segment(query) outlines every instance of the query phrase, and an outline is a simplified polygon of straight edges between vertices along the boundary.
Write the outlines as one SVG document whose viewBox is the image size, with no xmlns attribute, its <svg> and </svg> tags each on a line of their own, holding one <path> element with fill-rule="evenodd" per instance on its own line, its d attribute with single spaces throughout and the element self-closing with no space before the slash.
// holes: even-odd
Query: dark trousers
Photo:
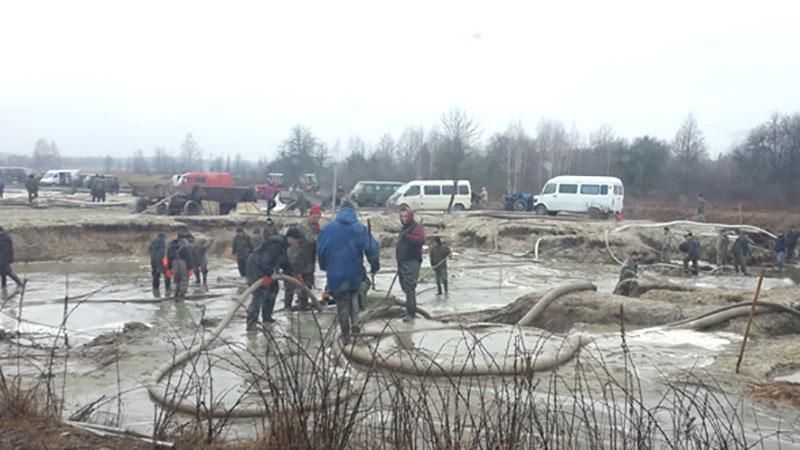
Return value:
<svg viewBox="0 0 800 450">
<path fill-rule="evenodd" d="M 412 317 L 414 317 L 416 313 L 416 289 L 421 263 L 420 261 L 410 260 L 412 261 L 398 261 L 398 276 L 401 288 L 405 295 L 406 299 L 406 314 Z"/>
<path fill-rule="evenodd" d="M 285 282 L 284 285 L 285 290 L 284 297 L 284 305 L 287 310 L 291 308 L 294 294 L 296 290 L 300 308 L 304 309 L 308 307 L 308 294 L 304 291 L 300 289 L 292 282 Z M 311 290 L 314 286 L 314 272 L 310 273 L 305 273 L 301 274 L 303 278 L 305 286 Z"/>
<path fill-rule="evenodd" d="M 247 311 L 247 326 L 255 325 L 258 321 L 259 313 L 261 314 L 263 322 L 271 321 L 277 295 L 278 295 L 279 290 L 277 282 L 272 282 L 274 283 L 267 288 L 258 288 L 252 295 L 252 299 Z"/>
<path fill-rule="evenodd" d="M 437 292 L 441 294 L 442 292 L 442 287 L 444 287 L 444 292 L 448 294 L 448 271 L 447 266 L 443 264 L 435 269 L 434 269 L 437 288 Z"/>
<path fill-rule="evenodd" d="M 738 273 L 741 269 L 741 273 L 746 274 L 746 257 L 743 255 L 736 253 L 734 253 L 734 265 L 735 271 Z"/>
<path fill-rule="evenodd" d="M 352 325 L 354 325 L 359 311 L 358 292 L 356 289 L 351 291 L 339 292 L 332 294 L 336 302 L 337 314 L 337 320 L 339 324 L 342 338 L 345 343 L 349 343 Z"/>
<path fill-rule="evenodd" d="M 160 287 L 160 280 L 163 275 L 165 288 L 168 292 L 171 288 L 171 279 L 164 272 L 164 270 L 158 267 L 151 267 L 152 287 L 154 290 L 158 290 Z"/>
<path fill-rule="evenodd" d="M 237 258 L 237 265 L 239 273 L 241 277 L 246 277 L 246 273 L 247 263 L 249 256 L 250 255 L 239 258 Z"/>
<path fill-rule="evenodd" d="M 6 287 L 7 283 L 7 277 L 12 279 L 16 283 L 19 285 L 22 285 L 22 283 L 16 274 L 11 270 L 10 263 L 0 267 L 0 279 L 1 287 Z"/>
<path fill-rule="evenodd" d="M 698 262 L 698 258 L 687 255 L 684 259 L 683 261 L 685 272 L 689 273 L 689 262 L 693 263 L 692 264 L 692 274 L 694 275 L 698 275 L 699 273 Z"/>
<path fill-rule="evenodd" d="M 196 279 L 196 284 L 201 284 L 201 274 L 202 276 L 202 285 L 207 287 L 207 280 L 208 268 L 206 262 L 199 267 L 197 269 L 196 267 L 194 272 Z"/>
</svg>

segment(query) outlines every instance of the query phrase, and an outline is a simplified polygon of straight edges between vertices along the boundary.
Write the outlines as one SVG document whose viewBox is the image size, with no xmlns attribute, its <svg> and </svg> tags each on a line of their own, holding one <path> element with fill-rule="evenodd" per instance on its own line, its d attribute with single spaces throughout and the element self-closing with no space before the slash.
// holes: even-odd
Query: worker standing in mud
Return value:
<svg viewBox="0 0 800 450">
<path fill-rule="evenodd" d="M 28 196 L 28 201 L 30 205 L 34 198 L 38 198 L 39 181 L 34 174 L 29 174 L 26 180 L 25 185 Z"/>
<path fill-rule="evenodd" d="M 638 290 L 638 283 L 635 281 L 638 277 L 638 263 L 640 259 L 640 254 L 635 250 L 625 261 L 621 267 L 618 282 L 613 292 L 615 295 L 630 296 L 635 296 Z"/>
<path fill-rule="evenodd" d="M 400 220 L 402 225 L 396 250 L 399 283 L 406 297 L 406 312 L 402 320 L 406 322 L 416 319 L 416 289 L 422 258 L 422 247 L 425 242 L 425 235 L 424 228 L 414 220 L 414 211 L 406 207 L 400 209 Z"/>
<path fill-rule="evenodd" d="M 239 273 L 241 277 L 246 277 L 247 260 L 254 249 L 253 243 L 251 238 L 245 231 L 242 226 L 236 228 L 236 233 L 232 243 L 232 252 L 236 259 Z"/>
<path fill-rule="evenodd" d="M 690 232 L 685 235 L 686 253 L 687 253 L 683 261 L 685 273 L 689 274 L 689 262 L 692 262 L 692 274 L 696 276 L 699 274 L 698 262 L 701 248 L 699 240 Z"/>
<path fill-rule="evenodd" d="M 785 259 L 787 244 L 787 239 L 784 233 L 780 232 L 777 237 L 774 249 L 776 265 L 777 265 L 779 271 L 783 271 L 783 266 Z"/>
<path fill-rule="evenodd" d="M 739 234 L 733 245 L 734 268 L 737 273 L 741 272 L 742 274 L 747 275 L 746 266 L 747 258 L 751 256 L 748 239 L 743 233 L 739 232 Z"/>
<path fill-rule="evenodd" d="M 287 247 L 295 245 L 297 240 L 302 239 L 302 235 L 295 228 L 290 228 L 285 237 L 280 235 L 270 236 L 250 255 L 247 265 L 247 275 L 248 283 L 252 284 L 260 281 L 261 285 L 252 295 L 252 299 L 247 311 L 247 322 L 246 331 L 251 332 L 258 330 L 258 318 L 261 313 L 262 324 L 274 323 L 272 316 L 276 299 L 279 292 L 279 283 L 271 278 L 278 270 L 282 270 L 284 274 L 291 275 L 292 271 L 288 260 Z"/>
<path fill-rule="evenodd" d="M 189 272 L 194 266 L 192 259 L 192 250 L 184 234 L 179 234 L 176 239 L 171 242 L 167 252 L 168 261 L 175 286 L 175 293 L 174 297 L 178 299 L 185 298 L 188 291 L 189 276 Z"/>
<path fill-rule="evenodd" d="M 97 188 L 98 190 L 98 202 L 106 202 L 106 195 L 108 188 L 107 181 L 104 175 L 100 175 Z"/>
<path fill-rule="evenodd" d="M 21 281 L 11 268 L 11 265 L 14 261 L 13 241 L 8 233 L 4 228 L 0 226 L 0 279 L 1 287 L 5 290 L 7 283 L 7 278 L 11 278 L 18 286 L 23 286 Z"/>
<path fill-rule="evenodd" d="M 163 275 L 164 278 L 165 292 L 165 296 L 169 298 L 171 291 L 171 280 L 167 273 L 168 272 L 167 251 L 166 237 L 164 233 L 159 233 L 155 239 L 150 243 L 149 252 L 151 267 L 152 285 L 153 295 L 156 299 L 161 297 L 160 290 L 160 280 Z"/>
<path fill-rule="evenodd" d="M 443 244 L 440 237 L 437 236 L 433 238 L 434 245 L 430 248 L 430 263 L 433 270 L 434 270 L 438 295 L 443 295 L 442 287 L 444 287 L 444 293 L 446 296 L 449 292 L 448 285 L 448 277 L 447 260 L 451 253 L 450 249 L 447 245 Z"/>
<path fill-rule="evenodd" d="M 721 230 L 718 235 L 717 245 L 716 260 L 717 265 L 721 271 L 728 259 L 728 253 L 729 245 L 727 232 Z"/>
<path fill-rule="evenodd" d="M 342 344 L 346 345 L 350 343 L 351 330 L 358 331 L 355 324 L 359 308 L 358 298 L 360 286 L 367 281 L 367 275 L 363 263 L 365 255 L 370 265 L 370 273 L 374 275 L 380 269 L 379 246 L 376 240 L 371 236 L 367 227 L 360 223 L 351 202 L 343 199 L 339 213 L 334 220 L 324 227 L 318 237 L 317 246 L 317 253 L 320 269 L 327 272 L 327 291 L 336 301 L 338 322 L 340 327 Z"/>
<path fill-rule="evenodd" d="M 302 237 L 295 245 L 289 247 L 288 252 L 289 262 L 294 272 L 310 290 L 315 284 L 314 275 L 316 260 L 316 249 L 317 237 L 320 231 L 321 208 L 317 205 L 312 205 L 306 220 L 299 224 L 296 228 L 300 233 Z M 291 310 L 294 294 L 297 289 L 290 283 L 285 285 L 284 304 L 286 311 Z M 308 294 L 303 290 L 299 290 L 298 294 L 299 310 L 308 310 Z"/>
<path fill-rule="evenodd" d="M 207 288 L 208 262 L 207 254 L 208 250 L 213 243 L 213 241 L 205 237 L 194 238 L 194 236 L 188 233 L 187 238 L 192 250 L 194 266 L 194 274 L 196 278 L 196 283 L 194 284 L 201 285 L 201 281 L 204 288 Z"/>
<path fill-rule="evenodd" d="M 664 233 L 663 242 L 661 252 L 661 261 L 664 263 L 670 263 L 671 261 L 672 241 L 673 237 L 668 226 L 663 228 Z"/>
</svg>

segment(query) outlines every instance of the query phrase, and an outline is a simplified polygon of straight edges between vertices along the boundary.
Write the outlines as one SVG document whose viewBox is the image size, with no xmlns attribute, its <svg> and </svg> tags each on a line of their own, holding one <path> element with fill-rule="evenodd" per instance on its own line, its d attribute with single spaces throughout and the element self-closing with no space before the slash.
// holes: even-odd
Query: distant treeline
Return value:
<svg viewBox="0 0 800 450">
<path fill-rule="evenodd" d="M 608 175 L 622 177 L 629 195 L 642 197 L 677 198 L 701 193 L 716 201 L 766 200 L 773 204 L 783 204 L 800 193 L 800 114 L 774 114 L 749 132 L 746 138 L 731 150 L 711 160 L 702 131 L 693 115 L 687 116 L 670 140 L 644 135 L 630 140 L 615 136 L 612 127 L 605 126 L 586 136 L 558 121 L 543 119 L 531 133 L 518 122 L 510 124 L 506 130 L 485 135 L 477 124 L 463 111 L 454 110 L 442 116 L 441 121 L 428 130 L 421 127 L 409 127 L 398 136 L 384 135 L 375 143 L 366 142 L 356 135 L 343 144 L 322 142 L 309 128 L 299 125 L 293 128 L 273 159 L 264 156 L 255 161 L 246 160 L 240 154 L 206 155 L 190 133 L 179 149 L 171 152 L 160 146 L 147 156 L 140 148 L 130 157 L 60 157 L 55 143 L 40 138 L 30 156 L 8 156 L 0 159 L 0 164 L 30 167 L 40 170 L 57 167 L 131 173 L 172 174 L 190 170 L 228 171 L 241 183 L 262 182 L 271 172 L 282 172 L 290 182 L 306 172 L 316 173 L 324 190 L 330 190 L 335 165 L 339 184 L 349 190 L 357 180 L 391 180 L 404 181 L 419 178 L 470 179 L 474 186 L 486 186 L 494 198 L 505 192 L 538 192 L 549 177 L 563 174 Z"/>
</svg>

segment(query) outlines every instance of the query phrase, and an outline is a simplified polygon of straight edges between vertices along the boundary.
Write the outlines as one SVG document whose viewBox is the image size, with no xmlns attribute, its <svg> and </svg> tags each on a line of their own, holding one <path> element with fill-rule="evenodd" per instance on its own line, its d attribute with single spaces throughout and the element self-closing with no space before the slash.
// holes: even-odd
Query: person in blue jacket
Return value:
<svg viewBox="0 0 800 450">
<path fill-rule="evenodd" d="M 355 328 L 355 322 L 359 307 L 358 294 L 361 284 L 368 281 L 367 274 L 362 261 L 365 255 L 370 265 L 370 273 L 374 274 L 380 270 L 379 247 L 377 242 L 370 234 L 367 227 L 359 222 L 352 204 L 348 201 L 344 201 L 336 218 L 322 229 L 317 240 L 317 252 L 320 269 L 327 272 L 328 291 L 336 301 L 338 322 L 340 326 L 342 343 L 346 345 L 350 343 L 351 329 Z"/>
</svg>

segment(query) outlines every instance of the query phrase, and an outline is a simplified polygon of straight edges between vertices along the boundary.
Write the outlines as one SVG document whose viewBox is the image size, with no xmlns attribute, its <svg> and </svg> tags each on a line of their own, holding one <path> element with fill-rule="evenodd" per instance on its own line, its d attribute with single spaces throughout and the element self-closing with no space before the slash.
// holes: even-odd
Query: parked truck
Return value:
<svg viewBox="0 0 800 450">
<path fill-rule="evenodd" d="M 247 187 L 235 186 L 233 178 L 228 172 L 188 172 L 173 177 L 170 181 L 159 182 L 148 184 L 137 183 L 132 185 L 134 195 L 138 197 L 136 208 L 137 212 L 153 212 L 158 214 L 181 215 L 196 215 L 204 211 L 204 204 L 210 206 L 206 213 L 225 215 L 236 208 L 238 203 L 257 201 L 254 187 Z"/>
</svg>

